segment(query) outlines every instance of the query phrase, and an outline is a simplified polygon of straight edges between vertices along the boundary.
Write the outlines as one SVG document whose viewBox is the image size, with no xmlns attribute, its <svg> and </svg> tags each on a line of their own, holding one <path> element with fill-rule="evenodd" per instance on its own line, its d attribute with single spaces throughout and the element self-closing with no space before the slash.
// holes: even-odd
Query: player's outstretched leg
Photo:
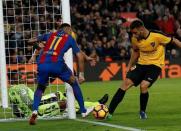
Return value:
<svg viewBox="0 0 181 131">
<path fill-rule="evenodd" d="M 37 88 L 34 95 L 33 107 L 33 111 L 30 119 L 29 122 L 30 125 L 35 125 L 36 123 L 37 114 L 38 110 L 38 107 L 40 103 L 42 96 L 43 92 L 44 93 L 46 86 L 45 86 L 38 84 Z"/>
<path fill-rule="evenodd" d="M 96 102 L 92 102 L 90 101 L 84 102 L 84 104 L 86 108 L 89 107 L 93 107 L 94 105 L 94 107 L 98 105 L 99 104 L 106 104 L 106 103 L 108 100 L 109 95 L 108 94 L 104 94 L 104 96 Z M 80 108 L 76 113 L 77 114 L 81 114 Z"/>
<path fill-rule="evenodd" d="M 105 104 L 108 100 L 109 96 L 110 95 L 106 94 L 99 100 L 97 101 L 101 104 Z"/>
<path fill-rule="evenodd" d="M 121 102 L 125 94 L 125 91 L 120 88 L 119 88 L 113 97 L 110 103 L 109 108 L 109 115 L 108 113 L 107 119 L 111 119 L 114 112 L 119 103 Z"/>
<path fill-rule="evenodd" d="M 127 78 L 125 79 L 127 80 L 123 81 L 122 87 L 118 89 L 114 96 L 113 97 L 110 103 L 109 108 L 109 113 L 107 117 L 107 119 L 113 118 L 112 117 L 112 116 L 115 110 L 118 105 L 123 99 L 127 90 L 134 85 L 133 84 L 133 83 L 131 79 Z"/>
</svg>

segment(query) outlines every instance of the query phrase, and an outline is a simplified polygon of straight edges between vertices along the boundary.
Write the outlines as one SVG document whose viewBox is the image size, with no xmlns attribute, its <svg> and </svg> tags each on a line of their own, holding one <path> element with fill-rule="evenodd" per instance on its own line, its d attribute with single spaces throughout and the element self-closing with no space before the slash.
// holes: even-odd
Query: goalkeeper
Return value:
<svg viewBox="0 0 181 131">
<path fill-rule="evenodd" d="M 32 112 L 32 108 L 33 100 L 34 93 L 30 88 L 23 84 L 18 84 L 20 85 L 15 85 L 10 88 L 9 93 L 10 101 L 12 105 L 13 113 L 15 116 L 20 117 L 28 117 L 30 116 Z M 62 92 L 58 91 L 59 92 L 44 95 L 41 100 L 38 111 L 38 115 L 42 117 L 46 117 L 59 115 L 61 111 L 62 112 L 65 111 L 66 107 L 66 97 Z M 96 102 L 90 102 L 86 101 L 84 102 L 85 106 L 86 107 L 90 107 L 95 106 L 99 104 L 104 104 L 106 103 L 108 99 L 108 95 L 106 93 L 101 99 Z M 79 106 L 77 102 L 75 102 L 75 106 L 77 114 L 78 113 L 80 113 L 79 108 Z"/>
</svg>

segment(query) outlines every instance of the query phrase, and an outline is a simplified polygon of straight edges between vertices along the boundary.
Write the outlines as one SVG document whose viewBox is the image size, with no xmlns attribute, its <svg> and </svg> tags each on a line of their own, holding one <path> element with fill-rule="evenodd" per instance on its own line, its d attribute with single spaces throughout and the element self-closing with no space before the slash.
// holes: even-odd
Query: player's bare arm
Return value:
<svg viewBox="0 0 181 131">
<path fill-rule="evenodd" d="M 180 48 L 181 48 L 181 41 L 177 40 L 179 39 L 173 38 L 172 42 Z"/>
<path fill-rule="evenodd" d="M 85 81 L 84 74 L 84 56 L 82 52 L 81 51 L 76 54 L 76 55 L 78 59 L 79 73 L 79 83 L 81 83 Z"/>
<path fill-rule="evenodd" d="M 39 51 L 41 50 L 35 49 L 29 61 L 27 62 L 30 63 L 34 63 L 36 59 L 36 55 L 37 57 L 39 55 Z"/>
<path fill-rule="evenodd" d="M 44 48 L 45 44 L 45 42 L 38 42 L 40 43 L 36 44 L 36 46 L 31 58 L 30 59 L 28 62 L 29 63 L 34 63 L 36 59 L 36 56 L 40 55 L 39 54 L 41 49 Z M 34 46 L 35 46 L 35 45 L 34 44 Z"/>
<path fill-rule="evenodd" d="M 131 56 L 128 64 L 127 71 L 129 71 L 133 65 L 134 65 L 137 60 L 139 56 L 139 49 L 134 45 L 133 44 L 131 52 Z"/>
<path fill-rule="evenodd" d="M 87 56 L 83 51 L 81 51 L 86 61 L 89 61 L 92 66 L 94 66 L 96 63 L 96 57 Z"/>
</svg>

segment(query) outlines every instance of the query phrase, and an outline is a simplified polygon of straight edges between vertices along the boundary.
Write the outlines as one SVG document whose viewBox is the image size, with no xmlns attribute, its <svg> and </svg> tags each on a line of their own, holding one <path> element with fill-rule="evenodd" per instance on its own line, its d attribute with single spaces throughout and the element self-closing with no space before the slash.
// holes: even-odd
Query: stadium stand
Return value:
<svg viewBox="0 0 181 131">
<path fill-rule="evenodd" d="M 120 12 L 136 12 L 136 16 L 144 21 L 146 27 L 149 29 L 159 30 L 171 35 L 175 35 L 179 39 L 181 40 L 181 9 L 178 7 L 181 7 L 181 2 L 178 0 L 147 0 L 149 1 L 141 0 L 74 0 L 70 0 L 71 8 L 71 17 L 72 25 L 77 35 L 77 41 L 81 49 L 88 55 L 97 55 L 100 61 L 124 60 L 128 60 L 130 56 L 130 35 L 129 28 L 124 25 L 125 19 L 120 16 Z M 22 5 L 21 1 L 15 1 L 15 7 L 13 7 L 12 1 L 7 1 L 6 8 L 4 4 L 4 14 L 8 17 L 4 17 L 5 28 L 6 46 L 12 50 L 5 53 L 11 57 L 7 57 L 7 62 L 12 63 L 23 63 L 27 62 L 33 52 L 31 46 L 27 45 L 27 40 L 31 37 L 36 36 L 43 33 L 47 31 L 46 29 L 51 30 L 56 29 L 61 22 L 61 15 L 56 15 L 52 16 L 51 13 L 54 12 L 54 14 L 60 14 L 60 0 L 54 0 L 53 5 L 55 6 L 51 6 L 51 2 L 43 0 L 32 0 L 29 2 L 28 0 L 24 0 Z M 169 46 L 166 53 L 169 58 L 179 57 L 181 51 L 174 46 Z M 33 29 L 33 32 L 29 32 L 30 28 Z M 15 12 L 10 8 L 16 8 Z M 53 22 L 53 16 L 56 19 Z M 16 49 L 13 47 L 17 47 Z M 39 16 L 38 18 L 37 13 Z"/>
</svg>

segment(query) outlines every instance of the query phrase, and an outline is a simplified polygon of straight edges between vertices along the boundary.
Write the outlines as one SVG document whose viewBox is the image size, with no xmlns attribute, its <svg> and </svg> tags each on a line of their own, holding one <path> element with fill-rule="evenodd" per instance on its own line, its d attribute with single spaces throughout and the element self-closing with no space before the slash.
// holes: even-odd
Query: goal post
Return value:
<svg viewBox="0 0 181 131">
<path fill-rule="evenodd" d="M 67 102 L 68 116 L 70 119 L 74 119 L 76 118 L 75 107 L 75 100 L 72 88 L 68 83 L 65 83 L 67 94 Z M 70 15 L 70 5 L 69 0 L 61 0 L 62 4 L 62 19 L 63 23 L 66 23 L 71 24 Z M 69 49 L 66 53 L 64 57 L 66 63 L 73 72 L 73 58 L 72 49 Z"/>
<path fill-rule="evenodd" d="M 3 16 L 3 9 L 2 0 L 0 0 L 0 50 L 1 48 L 0 55 L 0 82 L 1 94 L 2 106 L 3 108 L 7 108 L 8 106 L 8 99 L 7 84 L 7 78 L 6 63 L 5 47 L 4 27 Z"/>
</svg>

